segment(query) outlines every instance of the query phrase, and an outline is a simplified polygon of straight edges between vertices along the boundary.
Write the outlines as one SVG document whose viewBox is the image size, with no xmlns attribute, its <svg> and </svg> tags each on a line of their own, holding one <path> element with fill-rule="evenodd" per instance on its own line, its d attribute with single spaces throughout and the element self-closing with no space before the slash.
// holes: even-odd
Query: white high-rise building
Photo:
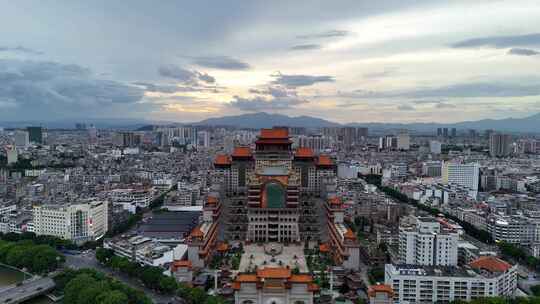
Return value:
<svg viewBox="0 0 540 304">
<path fill-rule="evenodd" d="M 19 148 L 26 149 L 29 145 L 29 133 L 26 131 L 20 130 L 16 130 L 14 136 L 15 146 Z"/>
<path fill-rule="evenodd" d="M 442 228 L 440 223 L 435 218 L 429 217 L 418 217 L 415 225 L 411 226 L 401 226 L 399 234 L 399 253 L 401 261 L 405 264 L 412 265 L 439 266 L 456 266 L 458 262 L 458 245 L 459 235 L 458 231 L 452 229 Z"/>
<path fill-rule="evenodd" d="M 449 162 L 444 162 L 442 168 L 442 176 L 444 184 L 455 184 L 466 187 L 472 190 L 477 191 L 479 186 L 479 170 L 480 168 L 478 163 L 473 163 L 465 164 Z"/>
<path fill-rule="evenodd" d="M 11 145 L 7 145 L 9 146 L 6 146 L 7 162 L 7 164 L 12 164 L 17 162 L 18 160 L 18 152 L 16 147 Z"/>
<path fill-rule="evenodd" d="M 210 133 L 207 131 L 199 131 L 197 134 L 198 146 L 201 147 L 207 148 L 210 147 Z"/>
<path fill-rule="evenodd" d="M 50 235 L 80 243 L 97 240 L 105 236 L 108 229 L 108 201 L 90 201 L 90 202 L 67 205 L 46 205 L 34 206 L 33 211 L 33 218 L 34 230 L 37 235 Z"/>
<path fill-rule="evenodd" d="M 409 131 L 401 131 L 397 136 L 397 149 L 400 150 L 409 150 L 410 148 L 410 136 L 408 132 Z"/>
<path fill-rule="evenodd" d="M 430 142 L 430 152 L 434 154 L 441 154 L 442 146 L 441 142 L 433 140 L 431 141 Z"/>
</svg>

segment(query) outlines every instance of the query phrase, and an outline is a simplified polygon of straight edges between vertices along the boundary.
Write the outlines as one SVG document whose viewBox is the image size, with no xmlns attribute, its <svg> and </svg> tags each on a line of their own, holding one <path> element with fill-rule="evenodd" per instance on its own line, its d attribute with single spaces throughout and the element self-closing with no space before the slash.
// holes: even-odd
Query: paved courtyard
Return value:
<svg viewBox="0 0 540 304">
<path fill-rule="evenodd" d="M 282 246 L 281 244 L 273 243 L 264 245 L 252 244 L 244 246 L 244 253 L 242 256 L 239 269 L 240 272 L 247 272 L 255 266 L 260 269 L 266 267 L 285 267 L 289 266 L 290 269 L 299 268 L 301 273 L 308 272 L 308 270 L 303 250 L 303 246 L 297 245 Z"/>
</svg>

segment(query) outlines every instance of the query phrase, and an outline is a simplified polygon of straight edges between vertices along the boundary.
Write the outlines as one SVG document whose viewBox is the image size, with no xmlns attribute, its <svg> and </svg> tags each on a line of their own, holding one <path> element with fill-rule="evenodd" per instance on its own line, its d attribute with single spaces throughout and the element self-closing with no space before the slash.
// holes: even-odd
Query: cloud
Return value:
<svg viewBox="0 0 540 304">
<path fill-rule="evenodd" d="M 457 106 L 453 104 L 441 102 L 436 104 L 435 103 L 435 108 L 440 109 L 457 108 Z"/>
<path fill-rule="evenodd" d="M 309 102 L 306 100 L 294 98 L 268 98 L 257 96 L 250 98 L 243 98 L 238 96 L 234 96 L 233 100 L 229 104 L 233 107 L 237 108 L 243 111 L 255 112 L 269 110 L 281 110 L 293 108 L 298 105 L 303 104 Z"/>
<path fill-rule="evenodd" d="M 228 70 L 247 70 L 251 68 L 249 64 L 241 61 L 237 59 L 226 56 L 203 56 L 199 57 L 193 57 L 193 63 L 199 66 L 204 67 L 217 69 Z"/>
<path fill-rule="evenodd" d="M 161 76 L 174 79 L 186 84 L 197 84 L 201 82 L 208 83 L 215 83 L 215 78 L 207 74 L 203 73 L 193 70 L 188 70 L 180 67 L 173 64 L 169 64 L 167 65 L 163 65 L 158 68 L 158 71 Z"/>
<path fill-rule="evenodd" d="M 350 32 L 345 30 L 329 30 L 329 31 L 317 33 L 310 34 L 298 35 L 297 38 L 302 39 L 312 39 L 327 38 L 338 37 L 342 37 L 346 36 L 350 34 Z"/>
<path fill-rule="evenodd" d="M 243 111 L 253 111 L 276 110 L 290 109 L 301 104 L 308 103 L 307 99 L 300 98 L 295 90 L 293 89 L 281 86 L 271 86 L 264 89 L 249 89 L 250 93 L 258 95 L 257 96 L 246 98 L 235 96 L 233 100 L 228 104 Z"/>
<path fill-rule="evenodd" d="M 372 72 L 363 74 L 363 78 L 368 79 L 375 79 L 384 78 L 390 76 L 395 75 L 397 71 L 397 68 L 385 68 L 384 70 L 376 72 Z"/>
<path fill-rule="evenodd" d="M 70 114 L 80 116 L 82 112 L 86 115 L 93 113 L 102 113 L 109 107 L 124 105 L 132 105 L 140 101 L 144 94 L 142 89 L 116 81 L 101 79 L 97 78 L 90 70 L 77 65 L 69 65 L 52 62 L 46 62 L 11 60 L 0 60 L 0 101 L 16 107 L 9 115 L 21 115 L 21 117 L 49 119 L 55 116 Z"/>
<path fill-rule="evenodd" d="M 28 48 L 21 46 L 12 47 L 6 46 L 0 46 L 0 52 L 4 52 L 21 53 L 32 55 L 41 55 L 44 53 L 43 52 Z"/>
<path fill-rule="evenodd" d="M 528 56 L 532 56 L 539 55 L 540 53 L 540 52 L 531 49 L 517 48 L 513 48 L 509 50 L 507 54 L 509 55 Z"/>
<path fill-rule="evenodd" d="M 540 33 L 536 33 L 532 34 L 523 35 L 505 36 L 493 36 L 476 38 L 465 40 L 450 45 L 455 48 L 463 48 L 482 47 L 505 48 L 519 46 L 523 46 L 540 45 Z"/>
<path fill-rule="evenodd" d="M 522 84 L 500 83 L 462 83 L 452 85 L 430 88 L 423 88 L 410 90 L 378 92 L 359 90 L 343 95 L 347 97 L 360 98 L 448 98 L 456 98 L 495 97 L 514 97 L 535 96 L 540 95 L 540 85 L 536 84 Z"/>
<path fill-rule="evenodd" d="M 305 86 L 309 86 L 313 85 L 317 83 L 326 82 L 335 82 L 335 80 L 332 76 L 328 76 L 324 75 L 323 76 L 309 75 L 289 75 L 278 73 L 271 76 L 275 78 L 275 80 L 271 82 L 272 84 L 281 85 L 292 88 L 295 88 Z"/>
<path fill-rule="evenodd" d="M 303 44 L 301 45 L 296 45 L 290 48 L 290 50 L 294 50 L 298 51 L 303 50 L 316 50 L 321 48 L 321 45 L 317 44 Z"/>
<path fill-rule="evenodd" d="M 403 111 L 413 111 L 416 109 L 413 106 L 409 105 L 399 105 L 397 108 L 398 110 Z"/>
</svg>

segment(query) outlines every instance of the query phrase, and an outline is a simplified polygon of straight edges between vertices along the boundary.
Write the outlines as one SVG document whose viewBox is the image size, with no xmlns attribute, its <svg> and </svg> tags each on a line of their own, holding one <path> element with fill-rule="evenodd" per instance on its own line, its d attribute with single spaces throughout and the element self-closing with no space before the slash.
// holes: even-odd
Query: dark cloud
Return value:
<svg viewBox="0 0 540 304">
<path fill-rule="evenodd" d="M 532 56 L 539 55 L 540 53 L 540 52 L 531 49 L 517 48 L 513 48 L 508 51 L 509 56 L 510 55 L 527 56 Z"/>
<path fill-rule="evenodd" d="M 317 44 L 303 44 L 301 45 L 296 45 L 290 48 L 291 50 L 295 50 L 299 51 L 304 50 L 316 50 L 321 48 L 321 45 Z"/>
<path fill-rule="evenodd" d="M 172 64 L 163 65 L 158 68 L 158 71 L 160 75 L 167 78 L 171 78 L 179 81 L 185 84 L 198 84 L 201 82 L 210 84 L 215 82 L 215 78 L 205 73 L 197 72 L 199 71 L 185 69 L 176 65 Z"/>
<path fill-rule="evenodd" d="M 193 63 L 199 66 L 204 67 L 217 69 L 230 70 L 247 70 L 251 68 L 249 64 L 241 61 L 237 59 L 226 56 L 203 56 L 199 57 L 193 57 Z"/>
<path fill-rule="evenodd" d="M 29 117 L 46 119 L 56 116 L 69 114 L 80 116 L 83 112 L 85 115 L 99 113 L 114 105 L 132 105 L 138 102 L 144 96 L 144 91 L 140 88 L 115 81 L 97 78 L 90 70 L 76 65 L 68 65 L 52 62 L 45 62 L 10 60 L 0 60 L 0 100 L 9 103 L 16 108 L 10 114 L 18 114 L 22 117 Z"/>
<path fill-rule="evenodd" d="M 409 105 L 399 105 L 397 108 L 398 110 L 403 111 L 413 111 L 416 109 L 413 106 Z"/>
<path fill-rule="evenodd" d="M 329 30 L 329 31 L 318 33 L 299 35 L 298 34 L 297 38 L 302 39 L 311 39 L 326 38 L 339 37 L 343 37 L 349 35 L 350 33 L 349 31 L 341 30 Z"/>
<path fill-rule="evenodd" d="M 300 87 L 305 86 L 310 86 L 322 82 L 335 82 L 335 80 L 332 76 L 320 75 L 322 76 L 310 75 L 289 75 L 279 73 L 272 75 L 276 79 L 270 83 L 280 85 L 292 88 Z"/>
<path fill-rule="evenodd" d="M 12 47 L 6 46 L 0 46 L 0 52 L 4 52 L 21 53 L 32 55 L 41 55 L 44 53 L 43 52 L 28 48 L 21 46 Z"/>
<path fill-rule="evenodd" d="M 455 48 L 487 47 L 500 48 L 505 48 L 519 46 L 525 46 L 540 45 L 540 33 L 536 33 L 532 34 L 523 35 L 505 36 L 493 36 L 476 38 L 465 40 L 450 45 Z"/>
<path fill-rule="evenodd" d="M 522 84 L 500 83 L 464 83 L 432 88 L 423 88 L 411 90 L 397 91 L 378 92 L 359 90 L 344 95 L 345 97 L 362 98 L 450 98 L 463 98 L 486 97 L 514 97 L 533 96 L 540 95 L 540 85 L 536 84 Z"/>
</svg>

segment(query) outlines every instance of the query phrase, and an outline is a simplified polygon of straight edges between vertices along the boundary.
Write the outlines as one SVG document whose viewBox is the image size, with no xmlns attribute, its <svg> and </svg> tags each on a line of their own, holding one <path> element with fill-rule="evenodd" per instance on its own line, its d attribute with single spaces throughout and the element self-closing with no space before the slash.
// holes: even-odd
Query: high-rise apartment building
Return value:
<svg viewBox="0 0 540 304">
<path fill-rule="evenodd" d="M 410 136 L 408 131 L 404 130 L 402 131 L 400 131 L 397 136 L 397 149 L 400 150 L 409 150 L 410 148 Z"/>
<path fill-rule="evenodd" d="M 428 217 L 417 217 L 415 225 L 401 226 L 399 234 L 399 253 L 401 261 L 405 264 L 412 265 L 439 266 L 456 266 L 458 262 L 458 244 L 459 236 L 458 231 L 442 227 L 440 223 L 436 218 Z"/>
<path fill-rule="evenodd" d="M 301 135 L 296 138 L 297 144 L 298 147 L 311 148 L 314 152 L 318 153 L 329 146 L 329 142 L 327 138 L 321 135 L 308 135 L 310 136 Z"/>
<path fill-rule="evenodd" d="M 16 147 L 11 145 L 7 145 L 9 146 L 6 146 L 7 164 L 12 164 L 17 162 L 18 160 L 18 152 Z"/>
<path fill-rule="evenodd" d="M 39 144 L 43 143 L 43 131 L 42 127 L 34 126 L 30 126 L 32 127 L 27 127 L 27 130 L 29 134 L 29 140 L 30 142 L 39 143 Z"/>
<path fill-rule="evenodd" d="M 442 146 L 441 142 L 433 140 L 429 142 L 430 152 L 433 154 L 441 154 Z"/>
<path fill-rule="evenodd" d="M 198 131 L 197 134 L 197 146 L 206 148 L 210 147 L 210 133 L 207 131 Z"/>
<path fill-rule="evenodd" d="M 480 167 L 478 163 L 471 163 L 467 164 L 448 162 L 444 162 L 442 168 L 442 176 L 444 184 L 455 184 L 466 187 L 472 190 L 478 190 L 479 184 L 479 175 Z"/>
<path fill-rule="evenodd" d="M 490 135 L 489 146 L 489 152 L 492 157 L 505 157 L 509 156 L 512 152 L 511 146 L 512 144 L 512 140 L 511 135 L 498 133 L 494 133 Z"/>
<path fill-rule="evenodd" d="M 15 146 L 21 149 L 26 149 L 29 145 L 30 140 L 29 139 L 29 133 L 26 131 L 20 130 L 16 130 L 14 136 Z"/>
</svg>

